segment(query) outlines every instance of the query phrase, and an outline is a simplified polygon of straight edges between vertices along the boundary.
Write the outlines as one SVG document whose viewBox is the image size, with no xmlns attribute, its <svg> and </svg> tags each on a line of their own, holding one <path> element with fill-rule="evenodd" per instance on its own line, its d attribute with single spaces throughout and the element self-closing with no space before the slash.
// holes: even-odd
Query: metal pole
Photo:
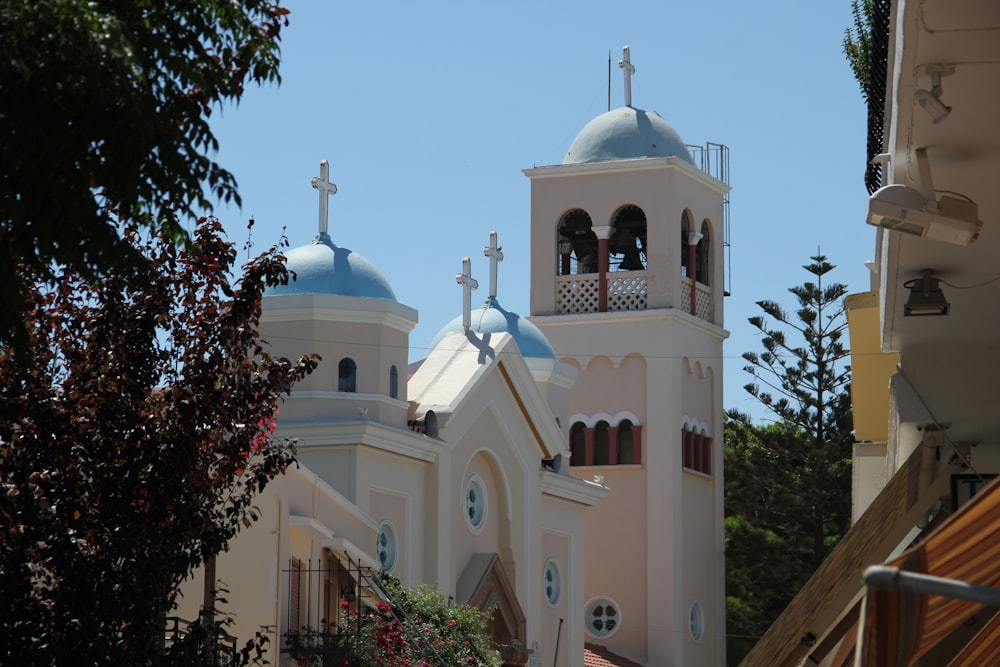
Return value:
<svg viewBox="0 0 1000 667">
<path fill-rule="evenodd" d="M 561 634 L 561 630 L 564 620 L 563 618 L 559 618 L 559 625 L 557 631 L 557 635 L 555 649 L 554 654 L 553 667 L 557 667 L 558 659 L 559 646 Z"/>
<path fill-rule="evenodd" d="M 882 566 L 871 566 L 864 572 L 864 582 L 869 588 L 877 590 L 900 590 L 914 592 L 920 594 L 928 594 L 980 603 L 992 607 L 1000 608 L 1000 589 L 970 584 L 963 581 L 924 574 L 904 571 L 896 567 Z"/>
</svg>

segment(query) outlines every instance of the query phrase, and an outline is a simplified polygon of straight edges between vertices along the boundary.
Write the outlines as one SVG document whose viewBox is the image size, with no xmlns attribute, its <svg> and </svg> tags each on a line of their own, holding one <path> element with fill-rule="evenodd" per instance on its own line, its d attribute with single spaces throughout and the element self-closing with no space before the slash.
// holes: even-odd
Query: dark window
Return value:
<svg viewBox="0 0 1000 667">
<path fill-rule="evenodd" d="M 634 440 L 631 421 L 627 419 L 619 423 L 618 432 L 618 464 L 630 464 L 634 463 Z"/>
<path fill-rule="evenodd" d="M 391 398 L 398 398 L 398 372 L 396 366 L 394 365 L 390 367 L 389 382 L 389 394 Z"/>
<path fill-rule="evenodd" d="M 357 372 L 356 363 L 350 358 L 343 358 L 339 364 L 339 376 L 338 391 L 345 392 L 356 392 Z"/>
<path fill-rule="evenodd" d="M 585 465 L 585 426 L 583 422 L 577 422 L 572 425 L 570 432 L 570 447 L 571 455 L 570 462 L 571 466 L 578 466 Z"/>
<path fill-rule="evenodd" d="M 597 423 L 595 429 L 594 460 L 592 465 L 609 465 L 610 461 L 610 443 L 609 424 L 602 420 Z"/>
</svg>

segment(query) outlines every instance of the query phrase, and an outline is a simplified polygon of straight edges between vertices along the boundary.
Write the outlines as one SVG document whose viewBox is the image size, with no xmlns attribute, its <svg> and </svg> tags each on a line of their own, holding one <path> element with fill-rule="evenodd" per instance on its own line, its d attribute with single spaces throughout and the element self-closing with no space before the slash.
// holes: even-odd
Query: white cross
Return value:
<svg viewBox="0 0 1000 667">
<path fill-rule="evenodd" d="M 484 255 L 490 258 L 490 291 L 489 296 L 494 299 L 497 296 L 498 268 L 498 263 L 503 260 L 502 247 L 498 246 L 497 241 L 497 233 L 494 229 L 490 234 L 490 245 L 484 248 Z"/>
<path fill-rule="evenodd" d="M 320 162 L 320 176 L 311 178 L 312 187 L 319 191 L 319 234 L 328 234 L 328 220 L 329 216 L 328 205 L 329 196 L 337 193 L 337 186 L 329 181 L 329 165 L 328 161 L 324 160 Z"/>
<path fill-rule="evenodd" d="M 625 106 L 632 107 L 631 88 L 631 75 L 635 74 L 636 68 L 630 63 L 630 53 L 629 46 L 623 46 L 623 57 L 618 64 L 624 71 Z"/>
<path fill-rule="evenodd" d="M 456 275 L 456 283 L 463 285 L 463 327 L 467 332 L 471 327 L 471 292 L 478 288 L 478 282 L 471 275 L 471 261 L 469 257 L 463 257 L 463 269 L 462 273 Z"/>
</svg>

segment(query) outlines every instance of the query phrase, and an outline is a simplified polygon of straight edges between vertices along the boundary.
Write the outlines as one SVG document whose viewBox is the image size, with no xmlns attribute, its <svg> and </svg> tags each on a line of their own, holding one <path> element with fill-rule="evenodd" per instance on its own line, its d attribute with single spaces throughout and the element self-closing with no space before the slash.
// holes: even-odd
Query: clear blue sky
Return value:
<svg viewBox="0 0 1000 667">
<path fill-rule="evenodd" d="M 420 323 L 411 335 L 411 359 L 421 358 L 437 330 L 461 311 L 461 291 L 454 278 L 467 254 L 483 287 L 473 298 L 485 297 L 488 267 L 481 250 L 496 228 L 506 257 L 500 267 L 499 298 L 506 308 L 528 315 L 529 183 L 521 169 L 559 163 L 579 129 L 607 108 L 607 58 L 612 55 L 612 108 L 623 105 L 623 79 L 616 63 L 626 43 L 637 71 L 632 81 L 634 106 L 659 112 L 689 144 L 724 143 L 731 149 L 732 293 L 725 303 L 727 330 L 724 405 L 767 417 L 743 391 L 742 351 L 761 349 L 746 318 L 758 313 L 755 301 L 767 298 L 793 305 L 787 288 L 807 279 L 801 267 L 819 247 L 839 268 L 831 275 L 855 292 L 870 288 L 865 262 L 872 256 L 875 232 L 864 223 L 867 197 L 863 184 L 866 126 L 865 106 L 841 48 L 844 29 L 851 23 L 850 0 L 722 0 L 614 3 L 583 1 L 327 2 L 291 2 L 290 26 L 282 33 L 282 85 L 249 90 L 240 105 L 215 112 L 212 124 L 222 145 L 217 160 L 236 175 L 243 198 L 243 210 L 220 208 L 216 211 L 235 241 L 243 242 L 247 217 L 255 216 L 254 241 L 260 249 L 277 240 L 284 225 L 292 247 L 308 243 L 316 233 L 317 193 L 309 185 L 325 158 L 340 192 L 330 200 L 330 233 L 336 243 L 361 253 L 383 270 L 401 302 L 419 309 Z"/>
</svg>

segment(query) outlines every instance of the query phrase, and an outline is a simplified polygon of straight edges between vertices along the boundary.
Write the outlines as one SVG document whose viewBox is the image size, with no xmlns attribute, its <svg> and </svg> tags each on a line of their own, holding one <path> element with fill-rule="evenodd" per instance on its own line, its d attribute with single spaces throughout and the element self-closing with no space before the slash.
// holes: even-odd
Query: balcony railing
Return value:
<svg viewBox="0 0 1000 667">
<path fill-rule="evenodd" d="M 630 271 L 626 272 L 616 272 L 608 274 L 608 300 L 607 307 L 608 311 L 646 310 L 647 306 L 647 282 L 646 271 Z"/>
<path fill-rule="evenodd" d="M 694 314 L 698 317 L 712 322 L 712 297 L 710 288 L 708 286 L 695 282 L 695 305 Z M 692 312 L 691 303 L 691 279 L 686 277 L 681 277 L 681 288 L 680 292 L 681 302 L 680 307 L 687 312 Z"/>
<path fill-rule="evenodd" d="M 556 276 L 556 314 L 566 314 L 595 313 L 600 311 L 600 279 L 597 273 Z M 647 271 L 634 271 L 612 272 L 607 274 L 607 311 L 625 311 L 644 310 L 648 308 L 648 294 Z M 712 290 L 707 286 L 696 282 L 694 315 L 712 322 Z M 686 312 L 691 312 L 691 278 L 680 276 L 680 302 L 678 307 Z"/>
<path fill-rule="evenodd" d="M 556 314 L 594 313 L 599 311 L 599 276 L 595 273 L 560 276 L 556 276 Z"/>
</svg>

